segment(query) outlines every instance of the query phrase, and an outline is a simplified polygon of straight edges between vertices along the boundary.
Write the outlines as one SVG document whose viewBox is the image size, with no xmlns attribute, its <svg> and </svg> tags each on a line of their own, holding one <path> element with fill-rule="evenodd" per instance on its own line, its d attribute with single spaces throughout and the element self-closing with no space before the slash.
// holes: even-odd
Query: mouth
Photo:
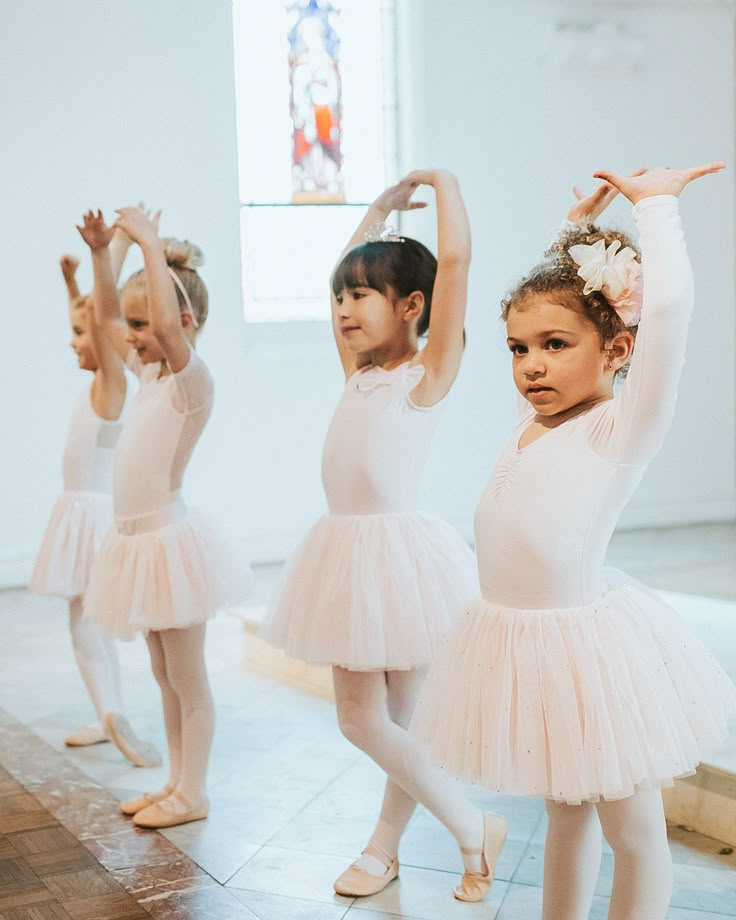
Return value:
<svg viewBox="0 0 736 920">
<path fill-rule="evenodd" d="M 527 396 L 530 397 L 541 396 L 553 392 L 552 388 L 548 387 L 540 386 L 530 386 L 527 390 Z"/>
<path fill-rule="evenodd" d="M 352 333 L 360 330 L 360 326 L 349 326 L 341 326 L 340 329 L 341 334 L 344 336 L 350 335 Z"/>
</svg>

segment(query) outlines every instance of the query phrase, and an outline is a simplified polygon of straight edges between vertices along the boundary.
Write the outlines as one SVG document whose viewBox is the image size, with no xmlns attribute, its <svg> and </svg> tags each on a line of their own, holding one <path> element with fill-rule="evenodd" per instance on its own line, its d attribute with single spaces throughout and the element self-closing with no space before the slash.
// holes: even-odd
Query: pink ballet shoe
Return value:
<svg viewBox="0 0 736 920">
<path fill-rule="evenodd" d="M 151 805 L 158 803 L 172 794 L 174 790 L 167 784 L 163 788 L 160 792 L 154 793 L 145 792 L 136 798 L 125 800 L 119 803 L 120 811 L 127 816 L 132 816 Z"/>
<path fill-rule="evenodd" d="M 485 874 L 464 872 L 460 885 L 454 888 L 453 893 L 456 899 L 468 902 L 474 902 L 481 901 L 487 894 L 490 889 L 493 880 L 496 863 L 506 838 L 508 827 L 506 819 L 500 816 L 490 813 L 485 813 L 483 817 L 484 827 L 483 850 L 460 848 L 463 854 L 469 856 L 482 856 L 487 870 Z"/>
<path fill-rule="evenodd" d="M 339 876 L 333 885 L 335 892 L 341 895 L 353 897 L 366 897 L 380 892 L 391 882 L 399 876 L 399 862 L 395 857 L 386 867 L 386 871 L 382 876 L 377 876 L 365 870 L 354 863 Z M 371 845 L 363 852 L 373 856 L 381 862 L 385 862 L 386 856 L 377 852 L 371 852 Z"/>
<path fill-rule="evenodd" d="M 82 728 L 72 733 L 65 738 L 64 742 L 66 746 L 73 747 L 84 747 L 106 742 L 110 740 L 102 728 L 94 725 L 90 725 Z"/>
<path fill-rule="evenodd" d="M 133 815 L 133 823 L 143 828 L 156 829 L 172 827 L 207 818 L 208 814 L 208 802 L 205 798 L 202 804 L 195 807 L 178 791 L 174 791 L 171 795 L 157 803 L 152 804 Z"/>
<path fill-rule="evenodd" d="M 122 754 L 133 764 L 140 767 L 156 767 L 161 765 L 161 756 L 154 745 L 139 738 L 136 734 L 127 718 L 120 713 L 108 713 L 105 717 L 105 728 L 110 739 Z"/>
</svg>

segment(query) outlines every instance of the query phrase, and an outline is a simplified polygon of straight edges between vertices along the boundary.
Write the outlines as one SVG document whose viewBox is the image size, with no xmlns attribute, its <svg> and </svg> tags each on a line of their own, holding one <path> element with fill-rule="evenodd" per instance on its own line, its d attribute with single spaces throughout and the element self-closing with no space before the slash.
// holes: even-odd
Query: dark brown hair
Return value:
<svg viewBox="0 0 736 920">
<path fill-rule="evenodd" d="M 418 290 L 424 295 L 424 308 L 417 324 L 417 333 L 420 337 L 426 335 L 429 327 L 433 289 L 437 272 L 437 259 L 427 247 L 415 239 L 404 238 L 402 242 L 366 242 L 349 251 L 338 265 L 332 277 L 332 289 L 335 296 L 345 289 L 365 287 L 378 291 L 385 296 L 395 295 L 401 299 Z"/>
</svg>

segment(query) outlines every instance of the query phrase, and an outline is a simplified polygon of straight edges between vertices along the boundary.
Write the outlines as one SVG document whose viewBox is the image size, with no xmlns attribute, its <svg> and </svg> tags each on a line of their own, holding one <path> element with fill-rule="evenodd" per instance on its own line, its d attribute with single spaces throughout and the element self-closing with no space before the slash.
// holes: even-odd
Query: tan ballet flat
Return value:
<svg viewBox="0 0 736 920">
<path fill-rule="evenodd" d="M 208 814 L 208 804 L 207 800 L 197 807 L 192 807 L 191 803 L 176 790 L 166 799 L 162 799 L 160 803 L 154 803 L 136 813 L 133 817 L 133 823 L 141 827 L 152 829 L 168 828 L 207 818 Z M 174 799 L 184 806 L 185 811 L 174 811 L 166 808 L 165 802 Z"/>
<path fill-rule="evenodd" d="M 166 784 L 161 792 L 157 793 L 150 793 L 146 792 L 136 798 L 125 800 L 119 803 L 120 811 L 127 816 L 132 816 L 151 805 L 155 804 L 172 794 L 174 790 Z"/>
<path fill-rule="evenodd" d="M 484 825 L 483 847 L 481 851 L 461 848 L 461 852 L 465 855 L 472 856 L 482 855 L 487 870 L 485 874 L 464 872 L 459 886 L 454 888 L 453 893 L 456 899 L 468 902 L 474 902 L 481 901 L 488 893 L 492 884 L 496 863 L 506 838 L 508 827 L 506 819 L 501 816 L 486 812 L 483 817 Z"/>
<path fill-rule="evenodd" d="M 64 742 L 66 746 L 73 747 L 84 747 L 106 742 L 110 740 L 102 728 L 94 726 L 86 726 L 72 733 L 65 738 Z"/>
<path fill-rule="evenodd" d="M 105 717 L 105 728 L 110 739 L 125 757 L 136 766 L 143 767 L 156 767 L 161 765 L 161 755 L 153 744 L 144 741 L 137 736 L 130 723 L 126 717 L 120 713 L 108 713 Z"/>
<path fill-rule="evenodd" d="M 376 876 L 353 864 L 338 877 L 333 886 L 336 893 L 344 896 L 361 897 L 369 896 L 377 893 L 384 889 L 388 884 L 398 877 L 399 871 L 399 863 L 397 857 L 387 866 L 385 875 Z"/>
</svg>

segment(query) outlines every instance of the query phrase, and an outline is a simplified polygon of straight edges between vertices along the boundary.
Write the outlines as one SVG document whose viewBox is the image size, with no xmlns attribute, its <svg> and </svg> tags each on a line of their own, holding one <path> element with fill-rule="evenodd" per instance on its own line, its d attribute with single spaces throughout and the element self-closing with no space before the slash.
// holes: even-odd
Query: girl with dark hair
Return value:
<svg viewBox="0 0 736 920">
<path fill-rule="evenodd" d="M 678 195 L 689 182 L 722 168 L 722 163 L 684 170 L 658 169 L 632 176 L 596 172 L 607 184 L 590 198 L 594 211 L 617 189 L 631 201 L 641 237 L 641 258 L 623 234 L 593 229 L 567 228 L 545 258 L 505 299 L 503 309 L 515 383 L 523 402 L 522 416 L 490 479 L 476 511 L 475 527 L 481 591 L 433 666 L 412 725 L 413 734 L 430 745 L 434 759 L 454 775 L 504 793 L 546 797 L 549 823 L 545 848 L 543 920 L 584 920 L 589 914 L 601 861 L 601 828 L 615 855 L 609 920 L 664 920 L 673 883 L 661 791 L 677 777 L 693 773 L 705 744 L 718 740 L 736 709 L 736 689 L 715 660 L 662 600 L 622 573 L 604 569 L 606 549 L 617 520 L 665 438 L 673 417 L 693 301 L 693 280 L 678 209 Z M 619 392 L 614 395 L 614 378 L 630 361 L 630 370 Z"/>
<path fill-rule="evenodd" d="M 480 812 L 464 799 L 453 782 L 430 764 L 424 751 L 406 732 L 429 664 L 458 612 L 476 589 L 473 554 L 448 524 L 417 510 L 420 479 L 442 404 L 457 375 L 463 351 L 463 331 L 470 252 L 470 229 L 456 178 L 444 171 L 416 171 L 378 197 L 355 233 L 332 277 L 333 330 L 347 383 L 328 432 L 323 455 L 323 479 L 330 512 L 317 522 L 286 568 L 281 589 L 264 625 L 263 635 L 295 657 L 332 666 L 339 725 L 346 737 L 370 756 L 388 775 L 380 820 L 361 857 L 335 881 L 336 892 L 350 897 L 377 893 L 398 875 L 397 852 L 401 836 L 419 801 L 449 828 L 460 846 L 465 872 L 455 895 L 462 900 L 479 900 L 487 893 L 506 830 L 505 819 Z M 435 188 L 438 217 L 438 259 L 419 242 L 398 236 L 383 223 L 390 213 L 426 206 L 411 197 L 421 184 Z"/>
</svg>

